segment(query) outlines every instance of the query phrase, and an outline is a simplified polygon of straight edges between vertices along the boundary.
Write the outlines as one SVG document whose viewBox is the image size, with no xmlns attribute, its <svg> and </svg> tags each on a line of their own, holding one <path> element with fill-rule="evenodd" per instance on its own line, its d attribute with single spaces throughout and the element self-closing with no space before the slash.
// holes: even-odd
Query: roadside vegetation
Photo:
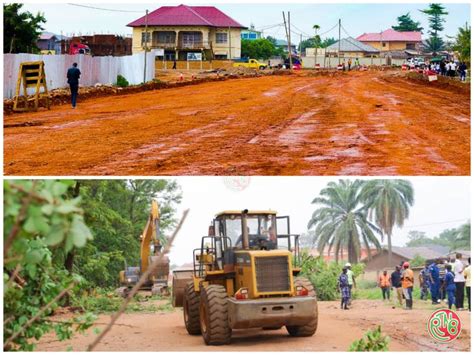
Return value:
<svg viewBox="0 0 474 355">
<path fill-rule="evenodd" d="M 181 199 L 180 187 L 172 180 L 93 180 L 87 181 L 59 180 L 6 180 L 4 187 L 4 350 L 14 350 L 29 351 L 34 350 L 34 342 L 53 330 L 59 340 L 67 340 L 76 332 L 82 332 L 92 326 L 97 314 L 114 312 L 123 301 L 111 293 L 112 289 L 118 286 L 118 275 L 126 260 L 129 265 L 138 264 L 141 231 L 148 215 L 152 197 L 160 199 L 161 225 L 162 231 L 167 231 L 175 225 L 175 206 Z M 150 312 L 171 310 L 169 303 L 155 304 L 137 296 L 127 308 L 127 312 Z M 51 317 L 61 306 L 74 310 L 73 318 L 59 322 Z"/>
</svg>

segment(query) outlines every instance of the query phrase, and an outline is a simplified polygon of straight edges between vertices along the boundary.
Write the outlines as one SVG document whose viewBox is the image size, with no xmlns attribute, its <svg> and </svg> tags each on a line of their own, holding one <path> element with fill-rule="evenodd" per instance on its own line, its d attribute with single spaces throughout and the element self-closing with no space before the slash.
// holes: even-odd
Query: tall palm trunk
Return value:
<svg viewBox="0 0 474 355">
<path fill-rule="evenodd" d="M 391 233 L 390 233 L 388 234 L 387 235 L 388 253 L 388 266 L 390 267 L 394 266 L 392 264 L 392 248 Z"/>
</svg>

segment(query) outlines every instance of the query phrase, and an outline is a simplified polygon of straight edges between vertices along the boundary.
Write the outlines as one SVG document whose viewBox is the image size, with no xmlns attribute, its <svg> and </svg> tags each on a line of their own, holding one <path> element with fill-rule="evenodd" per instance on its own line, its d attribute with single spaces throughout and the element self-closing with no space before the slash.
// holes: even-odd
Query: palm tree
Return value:
<svg viewBox="0 0 474 355">
<path fill-rule="evenodd" d="M 349 258 L 349 262 L 354 263 L 358 262 L 360 258 L 361 242 L 366 247 L 369 257 L 371 257 L 370 244 L 376 245 L 377 250 L 381 248 L 380 244 L 376 235 L 381 233 L 380 229 L 369 221 L 367 217 L 367 211 L 360 201 L 360 194 L 362 183 L 360 180 L 351 181 L 347 180 L 340 180 L 336 183 L 331 181 L 320 193 L 320 197 L 315 198 L 312 203 L 322 206 L 314 211 L 308 225 L 309 229 L 315 226 L 315 235 L 313 239 L 313 245 L 316 245 L 320 254 L 323 253 L 325 247 L 328 246 L 328 255 L 334 247 L 334 250 L 337 262 L 339 259 L 339 253 L 346 246 Z"/>
<path fill-rule="evenodd" d="M 320 26 L 316 24 L 314 26 L 313 24 L 313 28 L 315 31 L 315 35 L 317 35 L 317 32 L 320 28 Z"/>
<path fill-rule="evenodd" d="M 383 241 L 383 236 L 387 235 L 388 251 L 388 265 L 392 266 L 392 234 L 394 226 L 402 227 L 405 221 L 409 216 L 409 208 L 414 204 L 414 191 L 411 183 L 407 180 L 395 179 L 377 179 L 366 181 L 363 185 L 361 193 L 361 197 L 369 211 L 369 217 L 373 217 L 373 219 L 377 225 L 382 231 L 382 243 Z"/>
</svg>

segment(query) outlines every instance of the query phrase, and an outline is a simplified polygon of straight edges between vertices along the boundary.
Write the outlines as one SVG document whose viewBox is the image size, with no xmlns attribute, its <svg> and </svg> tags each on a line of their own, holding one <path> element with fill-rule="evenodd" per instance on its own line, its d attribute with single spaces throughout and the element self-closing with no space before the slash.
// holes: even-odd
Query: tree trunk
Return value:
<svg viewBox="0 0 474 355">
<path fill-rule="evenodd" d="M 70 275 L 71 274 L 73 270 L 74 260 L 75 253 L 73 248 L 66 256 L 64 266 Z M 76 184 L 73 191 L 72 195 L 74 199 L 75 198 L 79 196 L 80 192 L 80 182 L 76 180 Z M 69 306 L 70 304 L 70 298 L 68 293 L 64 297 L 65 306 Z"/>
<path fill-rule="evenodd" d="M 389 267 L 393 267 L 392 262 L 392 249 L 391 234 L 387 234 L 388 252 L 388 265 Z"/>
</svg>

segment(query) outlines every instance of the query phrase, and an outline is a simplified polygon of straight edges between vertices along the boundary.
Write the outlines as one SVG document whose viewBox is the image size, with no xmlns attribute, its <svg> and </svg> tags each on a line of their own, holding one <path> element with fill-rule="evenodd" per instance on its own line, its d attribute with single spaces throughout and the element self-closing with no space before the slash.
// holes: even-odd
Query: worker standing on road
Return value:
<svg viewBox="0 0 474 355">
<path fill-rule="evenodd" d="M 389 302 L 390 298 L 390 290 L 391 282 L 390 275 L 388 275 L 387 270 L 384 270 L 382 274 L 379 277 L 379 279 L 378 284 L 382 291 L 383 300 L 387 299 Z"/>
<path fill-rule="evenodd" d="M 351 265 L 350 263 L 346 263 L 345 266 L 347 270 L 347 274 L 349 287 L 349 300 L 348 305 L 351 305 L 352 295 L 352 290 L 353 286 L 356 287 L 356 283 L 353 271 L 351 269 Z"/>
<path fill-rule="evenodd" d="M 76 108 L 77 100 L 79 85 L 79 80 L 81 73 L 79 69 L 77 67 L 77 63 L 73 63 L 72 67 L 68 69 L 67 74 L 67 81 L 70 87 L 71 93 L 71 104 L 73 109 Z"/>
<path fill-rule="evenodd" d="M 391 284 L 397 296 L 400 306 L 404 305 L 403 304 L 403 294 L 401 280 L 401 275 L 400 266 L 397 265 L 394 272 L 392 272 L 391 277 Z"/>
<path fill-rule="evenodd" d="M 424 269 L 421 270 L 419 274 L 420 290 L 420 299 L 423 300 L 427 300 L 428 298 L 428 291 L 430 288 L 430 281 L 429 268 L 429 264 L 428 261 L 425 265 Z"/>
<path fill-rule="evenodd" d="M 465 268 L 464 272 L 464 276 L 466 281 L 466 294 L 468 301 L 468 308 L 470 312 L 471 310 L 471 259 L 469 256 L 468 260 L 469 266 Z"/>
<path fill-rule="evenodd" d="M 430 286 L 431 284 L 430 291 L 432 300 L 432 304 L 439 304 L 440 302 L 439 296 L 440 280 L 440 271 L 437 265 L 437 260 L 434 260 L 429 267 L 430 277 Z"/>
<path fill-rule="evenodd" d="M 175 58 L 173 61 L 173 65 L 172 69 L 175 70 L 177 69 L 177 63 Z"/>
<path fill-rule="evenodd" d="M 342 270 L 342 272 L 339 276 L 338 281 L 338 290 L 341 294 L 341 309 L 348 310 L 349 294 L 349 286 L 347 273 L 347 269 L 345 266 Z"/>
<path fill-rule="evenodd" d="M 403 266 L 402 283 L 403 293 L 405 297 L 406 303 L 406 308 L 404 309 L 411 310 L 413 306 L 413 296 L 412 298 L 414 279 L 414 275 L 413 270 L 410 269 L 410 266 L 408 262 L 404 262 Z"/>
<path fill-rule="evenodd" d="M 350 57 L 348 60 L 348 71 L 350 71 L 351 70 L 352 60 Z"/>
<path fill-rule="evenodd" d="M 464 307 L 464 290 L 465 284 L 464 271 L 465 267 L 462 261 L 462 253 L 456 253 L 456 260 L 454 264 L 454 281 L 456 289 L 456 307 L 458 311 L 462 310 Z"/>
<path fill-rule="evenodd" d="M 448 264 L 446 267 L 446 269 L 445 282 L 449 309 L 451 309 L 451 305 L 455 304 L 455 298 L 456 286 L 454 280 L 455 276 L 453 272 L 452 271 L 452 266 Z"/>
</svg>

